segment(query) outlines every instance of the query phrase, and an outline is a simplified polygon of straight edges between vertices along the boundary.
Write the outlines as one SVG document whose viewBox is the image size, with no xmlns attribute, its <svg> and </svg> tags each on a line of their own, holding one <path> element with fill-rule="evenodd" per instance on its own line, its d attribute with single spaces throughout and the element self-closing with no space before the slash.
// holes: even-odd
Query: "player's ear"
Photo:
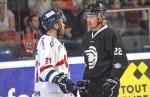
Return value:
<svg viewBox="0 0 150 97">
<path fill-rule="evenodd" d="M 59 23 L 55 23 L 53 26 L 54 28 L 58 30 L 59 28 Z"/>
</svg>

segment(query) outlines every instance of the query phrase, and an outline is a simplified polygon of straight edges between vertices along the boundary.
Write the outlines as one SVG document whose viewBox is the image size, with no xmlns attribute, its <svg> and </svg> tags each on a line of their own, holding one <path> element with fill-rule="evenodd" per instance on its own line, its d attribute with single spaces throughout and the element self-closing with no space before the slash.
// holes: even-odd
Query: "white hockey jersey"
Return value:
<svg viewBox="0 0 150 97">
<path fill-rule="evenodd" d="M 34 93 L 35 97 L 72 97 L 72 93 L 64 94 L 60 89 L 58 85 L 54 83 L 52 83 L 53 78 L 58 74 L 63 72 L 63 73 L 68 75 L 69 79 L 70 77 L 70 75 L 68 61 L 67 53 L 65 48 L 64 45 L 61 44 L 59 40 L 58 40 L 54 37 L 46 35 L 43 35 L 40 39 L 37 45 L 37 52 L 36 57 L 35 76 L 35 82 Z"/>
</svg>

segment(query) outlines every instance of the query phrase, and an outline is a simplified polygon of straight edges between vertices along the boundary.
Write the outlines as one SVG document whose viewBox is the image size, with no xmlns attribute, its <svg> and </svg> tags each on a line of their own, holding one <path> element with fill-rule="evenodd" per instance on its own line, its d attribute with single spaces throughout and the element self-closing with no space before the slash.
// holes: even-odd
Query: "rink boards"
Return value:
<svg viewBox="0 0 150 97">
<path fill-rule="evenodd" d="M 33 90 L 34 66 L 34 60 L 29 60 L 27 61 L 18 61 L 4 62 L 0 62 L 0 97 L 33 97 Z M 121 83 L 119 97 L 150 97 L 150 53 L 133 53 L 131 54 L 127 54 L 129 61 L 129 65 L 125 72 L 121 78 Z M 71 77 L 74 82 L 75 82 L 82 79 L 83 72 L 85 67 L 83 58 L 82 56 L 80 57 L 69 57 L 69 61 L 71 73 Z"/>
</svg>

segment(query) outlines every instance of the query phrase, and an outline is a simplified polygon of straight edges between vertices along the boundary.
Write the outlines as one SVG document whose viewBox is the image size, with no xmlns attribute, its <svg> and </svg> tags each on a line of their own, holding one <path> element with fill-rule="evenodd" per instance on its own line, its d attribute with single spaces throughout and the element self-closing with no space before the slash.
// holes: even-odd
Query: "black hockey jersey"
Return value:
<svg viewBox="0 0 150 97">
<path fill-rule="evenodd" d="M 128 64 L 127 58 L 124 47 L 123 48 L 121 41 L 120 43 L 120 38 L 116 35 L 114 31 L 106 25 L 98 31 L 97 32 L 93 32 L 91 31 L 86 33 L 84 36 L 82 41 L 84 53 L 84 59 L 87 66 L 86 66 L 84 74 L 84 79 L 94 79 L 106 77 L 116 78 L 120 79 L 120 78 L 125 70 Z"/>
</svg>

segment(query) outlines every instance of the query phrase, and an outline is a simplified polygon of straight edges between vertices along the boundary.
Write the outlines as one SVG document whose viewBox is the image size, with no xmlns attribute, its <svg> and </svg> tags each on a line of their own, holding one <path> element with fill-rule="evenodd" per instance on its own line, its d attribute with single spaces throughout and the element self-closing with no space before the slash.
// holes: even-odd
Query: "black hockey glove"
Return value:
<svg viewBox="0 0 150 97">
<path fill-rule="evenodd" d="M 120 85 L 119 80 L 114 78 L 115 79 L 106 79 L 106 80 L 103 85 L 103 94 L 107 97 L 117 97 L 118 96 L 119 90 Z"/>
<path fill-rule="evenodd" d="M 77 89 L 75 84 L 65 75 L 63 74 L 65 73 L 61 73 L 56 76 L 54 78 L 52 82 L 58 84 L 60 88 L 63 93 L 69 93 L 69 92 L 73 93 L 74 96 L 77 96 Z"/>
<path fill-rule="evenodd" d="M 88 85 L 89 81 L 87 80 L 83 80 L 79 81 L 75 84 L 77 84 L 77 88 L 79 91 L 80 97 L 87 97 L 88 89 Z"/>
</svg>

